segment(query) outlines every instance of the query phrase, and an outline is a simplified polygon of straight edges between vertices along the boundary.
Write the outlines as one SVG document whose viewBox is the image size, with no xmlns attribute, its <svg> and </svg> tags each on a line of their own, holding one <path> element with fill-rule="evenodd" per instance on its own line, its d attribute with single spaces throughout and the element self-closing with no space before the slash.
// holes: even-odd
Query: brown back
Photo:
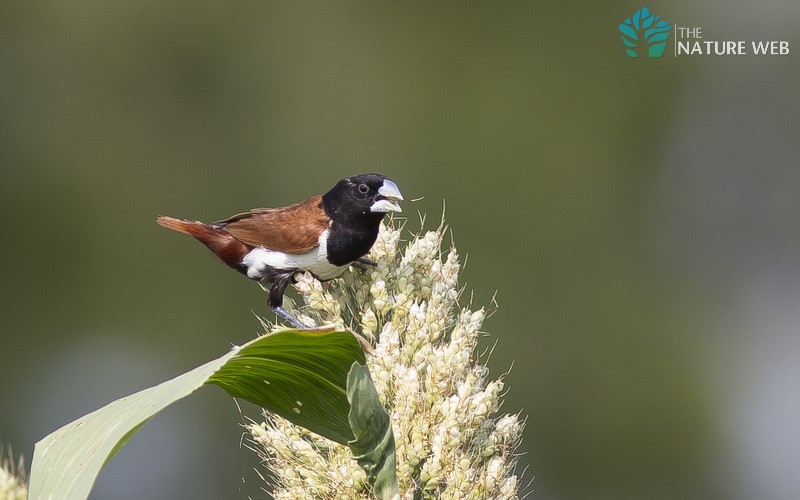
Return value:
<svg viewBox="0 0 800 500">
<path fill-rule="evenodd" d="M 299 254 L 307 252 L 318 246 L 319 235 L 330 226 L 330 220 L 324 210 L 322 203 L 322 195 L 317 195 L 296 204 L 280 208 L 259 208 L 232 216 L 217 223 L 235 238 L 245 244 L 280 251 L 291 254 Z"/>
</svg>

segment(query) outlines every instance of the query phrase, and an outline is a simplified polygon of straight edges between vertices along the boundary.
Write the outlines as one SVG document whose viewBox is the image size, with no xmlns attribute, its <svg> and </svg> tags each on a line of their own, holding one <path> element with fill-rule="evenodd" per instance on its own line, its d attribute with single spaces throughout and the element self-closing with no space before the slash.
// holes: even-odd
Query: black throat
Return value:
<svg viewBox="0 0 800 500">
<path fill-rule="evenodd" d="M 363 207 L 348 203 L 330 192 L 323 196 L 323 206 L 327 215 L 331 218 L 332 222 L 327 241 L 327 258 L 330 263 L 337 266 L 346 265 L 367 254 L 377 238 L 381 221 L 385 214 L 370 212 L 369 205 Z"/>
</svg>

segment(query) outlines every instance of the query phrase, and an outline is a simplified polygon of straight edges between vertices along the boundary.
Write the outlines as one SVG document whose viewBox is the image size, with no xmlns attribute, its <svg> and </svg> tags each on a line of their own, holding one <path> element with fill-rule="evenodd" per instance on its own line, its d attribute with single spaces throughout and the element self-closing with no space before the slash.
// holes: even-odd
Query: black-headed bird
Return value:
<svg viewBox="0 0 800 500">
<path fill-rule="evenodd" d="M 299 203 L 279 208 L 257 208 L 211 224 L 162 216 L 157 217 L 158 224 L 166 228 L 193 236 L 227 265 L 268 288 L 268 307 L 296 328 L 309 328 L 284 310 L 282 306 L 285 290 L 297 272 L 308 271 L 322 281 L 337 277 L 350 265 L 363 269 L 364 264 L 375 264 L 363 258 L 377 239 L 380 222 L 388 212 L 401 212 L 398 202 L 404 199 L 397 185 L 385 175 L 372 173 L 352 176 L 341 180 L 327 193 L 311 197 Z"/>
</svg>

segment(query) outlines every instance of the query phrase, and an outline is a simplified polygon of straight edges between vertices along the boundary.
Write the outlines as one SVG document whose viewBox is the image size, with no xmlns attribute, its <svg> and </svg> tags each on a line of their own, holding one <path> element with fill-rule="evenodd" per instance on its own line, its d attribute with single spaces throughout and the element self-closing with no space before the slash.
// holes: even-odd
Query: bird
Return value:
<svg viewBox="0 0 800 500">
<path fill-rule="evenodd" d="M 267 306 L 296 329 L 310 328 L 283 309 L 283 298 L 286 289 L 297 273 L 307 271 L 323 282 L 341 275 L 351 265 L 362 270 L 377 264 L 365 258 L 377 238 L 381 221 L 389 212 L 401 212 L 400 202 L 403 197 L 396 183 L 384 175 L 375 172 L 346 177 L 325 193 L 310 197 L 298 203 L 278 208 L 256 208 L 210 224 L 167 216 L 158 216 L 156 221 L 161 226 L 193 237 L 202 243 L 225 264 L 268 289 Z"/>
</svg>

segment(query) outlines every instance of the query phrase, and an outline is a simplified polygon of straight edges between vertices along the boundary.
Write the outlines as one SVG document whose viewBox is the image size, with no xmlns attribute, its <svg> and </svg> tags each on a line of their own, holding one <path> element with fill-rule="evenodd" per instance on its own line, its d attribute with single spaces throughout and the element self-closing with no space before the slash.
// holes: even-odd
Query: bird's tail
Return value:
<svg viewBox="0 0 800 500">
<path fill-rule="evenodd" d="M 243 271 L 241 264 L 244 257 L 250 250 L 248 246 L 236 239 L 222 228 L 197 221 L 191 221 L 165 216 L 160 216 L 156 219 L 158 224 L 168 229 L 192 236 L 203 244 L 223 262 L 236 270 Z"/>
</svg>

